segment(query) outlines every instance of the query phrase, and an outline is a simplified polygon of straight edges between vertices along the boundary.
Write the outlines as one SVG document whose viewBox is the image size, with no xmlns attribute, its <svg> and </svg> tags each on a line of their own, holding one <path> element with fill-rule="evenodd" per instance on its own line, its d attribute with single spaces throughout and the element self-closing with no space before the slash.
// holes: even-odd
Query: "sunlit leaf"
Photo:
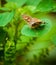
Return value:
<svg viewBox="0 0 56 65">
<path fill-rule="evenodd" d="M 36 6 L 25 6 L 33 13 L 37 12 L 36 11 Z"/>
<path fill-rule="evenodd" d="M 42 1 L 40 0 L 28 0 L 27 3 L 27 5 L 31 5 L 36 6 Z"/>
<path fill-rule="evenodd" d="M 53 5 L 52 0 L 42 0 L 37 7 L 37 11 L 39 11 L 43 12 L 48 11 L 48 12 L 52 10 Z"/>
<path fill-rule="evenodd" d="M 16 3 L 18 7 L 22 7 L 20 6 L 24 5 L 27 0 L 6 0 L 7 2 L 11 2 Z"/>
<path fill-rule="evenodd" d="M 14 15 L 14 12 L 7 12 L 5 13 L 1 13 L 0 16 L 0 26 L 4 26 L 8 24 L 12 19 Z"/>
<path fill-rule="evenodd" d="M 17 4 L 13 2 L 9 2 L 4 5 L 4 6 L 9 9 L 12 10 L 17 8 Z"/>
</svg>

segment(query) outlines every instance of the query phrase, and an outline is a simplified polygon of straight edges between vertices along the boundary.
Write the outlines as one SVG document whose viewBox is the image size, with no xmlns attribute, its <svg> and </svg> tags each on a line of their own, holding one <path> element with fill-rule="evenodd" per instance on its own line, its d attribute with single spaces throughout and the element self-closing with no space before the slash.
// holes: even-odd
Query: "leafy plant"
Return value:
<svg viewBox="0 0 56 65">
<path fill-rule="evenodd" d="M 28 0 L 19 0 L 21 1 L 17 0 L 7 0 L 5 1 L 14 3 L 19 7 L 20 7 L 25 4 L 25 2 Z"/>
<path fill-rule="evenodd" d="M 45 65 L 49 62 L 45 63 L 46 62 L 46 58 L 47 58 L 51 55 L 52 57 L 52 54 L 53 52 L 52 51 L 56 45 L 56 18 L 55 20 L 56 16 L 56 1 L 54 0 L 31 0 L 33 1 L 29 0 L 0 0 L 0 54 L 1 52 L 0 57 L 0 59 L 4 61 L 1 62 L 2 63 L 4 62 L 5 64 L 6 65 Z M 45 25 L 41 25 L 40 28 L 33 29 L 29 28 L 29 27 L 25 22 L 25 20 L 24 22 L 21 15 L 23 14 L 27 14 L 33 17 L 35 17 L 41 19 L 44 23 L 45 21 Z M 52 52 L 52 53 L 51 54 L 50 52 Z"/>
<path fill-rule="evenodd" d="M 0 26 L 4 26 L 8 24 L 10 22 L 14 15 L 14 12 L 8 12 L 0 14 Z"/>
</svg>

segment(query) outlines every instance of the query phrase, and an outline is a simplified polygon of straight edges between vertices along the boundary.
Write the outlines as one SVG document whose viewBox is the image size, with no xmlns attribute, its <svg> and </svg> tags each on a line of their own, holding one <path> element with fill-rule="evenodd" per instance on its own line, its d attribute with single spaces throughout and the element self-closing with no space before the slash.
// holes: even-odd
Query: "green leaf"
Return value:
<svg viewBox="0 0 56 65">
<path fill-rule="evenodd" d="M 29 42 L 30 40 L 30 38 L 26 36 L 20 36 L 20 40 L 23 42 Z"/>
<path fill-rule="evenodd" d="M 46 18 L 44 18 L 40 19 L 44 22 L 46 22 L 46 23 L 43 29 L 42 29 L 37 30 L 39 29 L 35 30 L 38 32 L 39 36 L 42 35 L 46 34 L 51 30 L 52 26 L 51 20 L 50 20 Z"/>
<path fill-rule="evenodd" d="M 45 12 L 48 11 L 48 12 L 52 10 L 53 4 L 52 0 L 42 0 L 37 7 L 37 11 Z"/>
<path fill-rule="evenodd" d="M 22 28 L 21 33 L 24 35 L 28 36 L 32 37 L 30 36 L 35 37 L 40 37 L 42 35 L 47 33 L 47 31 L 48 33 L 52 26 L 51 23 L 52 22 L 48 19 L 44 18 L 40 19 L 44 22 L 46 22 L 45 26 L 43 28 L 41 27 L 40 29 L 36 28 L 38 29 L 32 29 L 28 27 L 30 26 L 26 25 Z"/>
<path fill-rule="evenodd" d="M 31 13 L 35 13 L 36 12 L 35 9 L 36 11 L 36 6 L 27 6 L 25 7 L 31 11 Z"/>
<path fill-rule="evenodd" d="M 12 19 L 14 15 L 14 14 L 13 10 L 12 12 L 1 13 L 0 16 L 0 26 L 4 26 L 8 24 Z"/>
<path fill-rule="evenodd" d="M 8 8 L 2 7 L 1 9 L 0 7 L 0 12 L 9 12 L 11 10 Z"/>
<path fill-rule="evenodd" d="M 53 1 L 53 5 L 52 12 L 56 12 L 56 1 L 54 0 Z"/>
<path fill-rule="evenodd" d="M 38 32 L 37 32 L 33 29 L 32 29 L 28 27 L 30 26 L 26 25 L 22 28 L 21 32 L 22 34 L 27 36 L 36 37 L 38 36 Z"/>
<path fill-rule="evenodd" d="M 42 0 L 28 0 L 26 4 L 29 5 L 33 6 L 37 6 L 41 1 Z"/>
<path fill-rule="evenodd" d="M 9 2 L 4 5 L 4 6 L 9 9 L 11 10 L 15 10 L 17 8 L 17 4 L 13 2 Z"/>
<path fill-rule="evenodd" d="M 16 3 L 18 7 L 22 7 L 20 6 L 24 5 L 27 0 L 6 0 L 7 2 L 11 2 Z"/>
</svg>

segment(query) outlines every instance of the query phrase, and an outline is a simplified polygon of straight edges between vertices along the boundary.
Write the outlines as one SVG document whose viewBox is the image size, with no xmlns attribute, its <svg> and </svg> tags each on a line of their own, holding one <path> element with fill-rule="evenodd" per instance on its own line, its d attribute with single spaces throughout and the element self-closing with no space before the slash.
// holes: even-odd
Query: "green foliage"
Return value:
<svg viewBox="0 0 56 65">
<path fill-rule="evenodd" d="M 27 8 L 26 9 L 30 10 L 32 12 L 30 13 L 35 13 L 36 11 L 36 7 L 34 6 L 29 5 L 25 7 Z"/>
<path fill-rule="evenodd" d="M 51 37 L 51 41 L 56 47 L 56 35 L 53 35 L 52 39 Z"/>
<path fill-rule="evenodd" d="M 54 0 L 53 3 L 53 7 L 52 11 L 55 12 L 56 12 L 56 1 Z"/>
<path fill-rule="evenodd" d="M 21 50 L 25 47 L 26 43 L 18 40 L 16 46 L 16 51 L 17 51 Z"/>
<path fill-rule="evenodd" d="M 5 7 L 1 8 L 0 7 L 0 12 L 6 12 L 10 11 L 10 9 Z"/>
<path fill-rule="evenodd" d="M 50 65 L 53 63 L 55 63 L 56 59 L 56 47 L 52 49 L 49 53 L 48 57 L 47 58 L 47 63 L 48 61 Z"/>
<path fill-rule="evenodd" d="M 38 30 L 37 30 L 40 36 L 41 35 L 47 34 L 50 30 L 51 30 L 52 26 L 51 20 L 46 18 L 45 18 L 40 19 L 44 22 L 46 22 L 46 23 L 43 29 L 41 30 L 42 29 Z"/>
<path fill-rule="evenodd" d="M 14 15 L 14 14 L 13 10 L 12 12 L 1 13 L 0 16 L 0 26 L 4 26 L 8 24 L 12 19 Z"/>
<path fill-rule="evenodd" d="M 46 22 L 46 25 L 45 23 L 44 28 L 42 24 L 41 28 L 37 29 L 39 28 L 35 29 L 28 28 L 30 27 L 27 25 L 24 26 L 21 31 L 22 34 L 28 36 L 37 37 L 41 37 L 39 36 L 45 34 L 51 29 L 51 25 L 52 25 L 50 20 L 45 18 L 40 19 L 44 22 Z M 43 28 L 43 29 L 42 30 L 42 28 Z"/>
<path fill-rule="evenodd" d="M 6 38 L 8 38 L 8 34 L 5 30 L 4 31 L 2 27 L 0 27 L 0 61 L 3 61 L 4 57 L 4 49 L 6 41 Z"/>
<path fill-rule="evenodd" d="M 56 56 L 56 47 L 52 49 L 49 54 L 48 59 L 54 60 Z"/>
<path fill-rule="evenodd" d="M 15 3 L 18 7 L 20 7 L 25 4 L 25 2 L 28 0 L 6 0 L 7 2 L 11 2 Z"/>
<path fill-rule="evenodd" d="M 52 0 L 45 0 L 41 1 L 37 7 L 37 10 L 43 12 L 48 11 L 48 12 L 52 10 L 53 4 Z"/>
<path fill-rule="evenodd" d="M 0 61 L 3 61 L 4 57 L 4 44 L 2 44 L 1 40 L 0 43 Z"/>
<path fill-rule="evenodd" d="M 25 5 L 28 7 L 29 6 L 30 7 L 35 7 L 34 12 L 34 13 L 37 12 L 56 12 L 56 3 L 55 5 L 56 1 L 54 0 L 35 0 L 37 1 L 33 0 L 32 1 L 30 0 L 19 0 L 21 1 L 17 0 L 5 0 L 8 2 L 6 6 L 6 7 L 15 8 L 21 7 Z M 29 9 L 31 10 L 32 8 Z"/>
<path fill-rule="evenodd" d="M 7 37 L 8 39 L 8 33 L 4 30 L 1 28 L 0 29 L 0 43 L 4 43 L 6 40 Z"/>
<path fill-rule="evenodd" d="M 12 2 L 9 2 L 3 6 L 5 6 L 5 8 L 10 8 L 8 9 L 13 10 L 17 8 L 17 4 Z"/>
<path fill-rule="evenodd" d="M 20 40 L 23 42 L 29 42 L 30 40 L 30 38 L 26 36 L 20 36 Z"/>
<path fill-rule="evenodd" d="M 5 64 L 8 65 L 14 65 L 15 57 L 15 46 L 14 42 L 10 41 L 7 41 L 5 48 L 4 55 L 5 53 Z"/>
<path fill-rule="evenodd" d="M 50 44 L 45 42 L 39 42 L 41 43 L 36 43 L 32 45 L 27 47 L 29 51 L 28 51 L 26 55 L 26 59 L 29 61 L 30 59 L 30 61 L 34 60 L 34 56 L 36 56 L 36 59 L 39 58 L 40 54 L 43 53 L 45 53 L 45 51 L 43 52 L 43 50 L 48 49 L 50 46 Z M 50 52 L 48 51 L 47 51 L 48 53 Z"/>
<path fill-rule="evenodd" d="M 56 45 L 56 14 L 54 13 L 48 13 L 51 12 L 56 12 L 56 1 L 54 0 L 3 0 L 3 1 L 1 0 L 0 3 L 0 8 L 1 6 L 0 11 L 0 53 L 3 53 L 1 54 L 0 55 L 0 61 L 3 57 L 4 59 L 4 64 L 7 65 L 46 65 L 46 63 L 44 64 L 41 63 L 46 61 L 45 60 L 45 59 L 48 55 L 50 53 L 49 57 L 53 56 L 55 52 L 52 52 L 52 50 Z M 28 15 L 27 14 L 33 17 L 40 18 L 44 23 L 45 21 L 45 24 L 40 26 L 40 28 L 32 29 L 28 27 L 30 26 L 26 25 L 24 24 L 26 24 L 25 21 L 22 20 L 22 16 L 20 15 L 24 14 Z M 16 58 L 16 63 L 15 61 Z M 55 18 L 55 22 L 54 20 Z M 54 25 L 55 23 L 55 27 Z M 16 57 L 17 56 L 19 57 Z"/>
<path fill-rule="evenodd" d="M 26 2 L 27 5 L 36 6 L 42 1 L 40 0 L 34 0 L 30 1 L 32 0 L 27 0 L 27 4 Z"/>
<path fill-rule="evenodd" d="M 29 28 L 29 26 L 27 25 L 25 25 L 22 30 L 21 32 L 23 35 L 35 37 L 38 36 L 38 32 L 37 32 L 33 29 Z"/>
</svg>

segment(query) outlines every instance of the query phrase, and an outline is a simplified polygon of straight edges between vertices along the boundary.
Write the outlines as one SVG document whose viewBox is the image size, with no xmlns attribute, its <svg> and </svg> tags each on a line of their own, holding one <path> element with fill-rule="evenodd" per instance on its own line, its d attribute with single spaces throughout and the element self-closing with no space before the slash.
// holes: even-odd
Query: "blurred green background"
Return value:
<svg viewBox="0 0 56 65">
<path fill-rule="evenodd" d="M 55 65 L 56 59 L 56 0 L 0 0 L 0 65 Z M 35 18 L 38 18 L 48 23 L 46 24 L 44 29 L 43 30 L 39 29 L 41 30 L 35 29 L 30 29 L 28 25 L 26 23 L 22 18 L 22 14 L 25 14 Z"/>
</svg>

